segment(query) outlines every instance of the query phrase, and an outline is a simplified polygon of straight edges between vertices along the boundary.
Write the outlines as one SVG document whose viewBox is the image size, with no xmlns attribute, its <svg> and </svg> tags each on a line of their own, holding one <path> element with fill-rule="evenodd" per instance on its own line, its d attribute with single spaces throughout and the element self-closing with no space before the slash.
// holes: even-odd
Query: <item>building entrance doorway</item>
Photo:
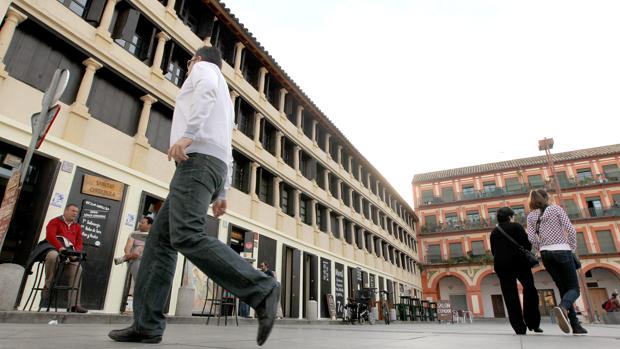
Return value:
<svg viewBox="0 0 620 349">
<path fill-rule="evenodd" d="M 503 296 L 501 295 L 491 295 L 491 298 L 494 316 L 496 318 L 504 318 L 506 317 L 504 305 Z"/>
<path fill-rule="evenodd" d="M 552 309 L 557 305 L 554 290 L 552 289 L 538 289 L 539 299 L 539 309 L 541 316 L 546 316 L 550 315 Z"/>
<path fill-rule="evenodd" d="M 281 300 L 284 316 L 290 318 L 299 318 L 300 286 L 301 264 L 301 252 L 297 249 L 284 245 L 283 244 L 282 277 L 282 287 Z"/>
<path fill-rule="evenodd" d="M 5 238 L 0 254 L 0 263 L 12 263 L 25 266 L 31 251 L 37 243 L 41 232 L 45 233 L 45 218 L 60 165 L 58 160 L 46 157 L 38 154 L 34 154 L 26 176 L 25 181 L 15 208 L 14 214 Z M 7 183 L 13 171 L 19 167 L 27 151 L 19 147 L 0 141 L 0 202 L 4 194 Z M 64 200 L 57 204 L 62 208 L 68 203 Z"/>
<path fill-rule="evenodd" d="M 303 317 L 306 318 L 307 316 L 307 305 L 308 301 L 313 300 L 318 302 L 318 257 L 315 255 L 303 252 L 303 293 L 304 297 L 303 308 Z"/>
</svg>

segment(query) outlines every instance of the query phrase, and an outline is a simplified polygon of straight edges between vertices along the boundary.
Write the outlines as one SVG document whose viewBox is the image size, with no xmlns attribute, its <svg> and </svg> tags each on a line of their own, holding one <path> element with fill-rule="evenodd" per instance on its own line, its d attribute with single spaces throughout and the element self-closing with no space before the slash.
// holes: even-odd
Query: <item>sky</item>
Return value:
<svg viewBox="0 0 620 349">
<path fill-rule="evenodd" d="M 537 141 L 545 137 L 554 137 L 554 152 L 559 152 L 620 143 L 620 1 L 584 0 L 424 0 L 328 0 L 303 1 L 285 0 L 227 0 L 226 4 L 289 75 L 348 139 L 379 171 L 413 208 L 412 180 L 413 174 L 540 155 Z"/>
</svg>

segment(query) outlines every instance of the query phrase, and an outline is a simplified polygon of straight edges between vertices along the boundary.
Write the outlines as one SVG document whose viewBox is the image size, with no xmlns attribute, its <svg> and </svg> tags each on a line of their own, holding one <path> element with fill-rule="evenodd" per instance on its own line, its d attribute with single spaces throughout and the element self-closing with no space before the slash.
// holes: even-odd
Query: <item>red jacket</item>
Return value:
<svg viewBox="0 0 620 349">
<path fill-rule="evenodd" d="M 67 225 L 62 216 L 53 219 L 49 222 L 46 228 L 46 240 L 58 250 L 63 247 L 57 238 L 58 235 L 63 236 L 73 243 L 75 250 L 81 252 L 83 248 L 83 242 L 81 225 L 77 222 Z"/>
</svg>

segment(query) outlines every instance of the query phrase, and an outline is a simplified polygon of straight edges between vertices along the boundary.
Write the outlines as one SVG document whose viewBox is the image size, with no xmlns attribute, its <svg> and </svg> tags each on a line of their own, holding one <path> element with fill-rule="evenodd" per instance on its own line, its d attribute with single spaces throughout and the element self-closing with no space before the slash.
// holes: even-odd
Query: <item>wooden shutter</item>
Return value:
<svg viewBox="0 0 620 349">
<path fill-rule="evenodd" d="M 128 8 L 120 11 L 116 21 L 112 35 L 113 39 L 122 39 L 126 41 L 131 42 L 137 27 L 138 22 L 140 15 L 138 11 Z"/>
<path fill-rule="evenodd" d="M 92 24 L 99 25 L 107 0 L 91 0 L 84 18 L 86 21 Z"/>
</svg>

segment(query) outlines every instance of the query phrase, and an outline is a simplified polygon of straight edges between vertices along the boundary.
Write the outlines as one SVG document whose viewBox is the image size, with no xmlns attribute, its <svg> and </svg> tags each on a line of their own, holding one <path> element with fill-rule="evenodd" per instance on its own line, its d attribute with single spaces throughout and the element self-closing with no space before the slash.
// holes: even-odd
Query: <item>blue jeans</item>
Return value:
<svg viewBox="0 0 620 349">
<path fill-rule="evenodd" d="M 568 310 L 568 315 L 571 325 L 579 324 L 573 305 L 580 295 L 580 291 L 575 263 L 573 258 L 572 251 L 564 250 L 559 251 L 541 251 L 542 260 L 545 268 L 549 273 L 559 290 L 561 298 L 560 305 Z"/>
<path fill-rule="evenodd" d="M 233 250 L 215 237 L 207 236 L 204 231 L 206 215 L 210 203 L 223 188 L 227 167 L 223 161 L 208 155 L 189 153 L 189 159 L 179 164 L 171 181 L 169 194 L 155 220 L 148 236 L 145 246 L 134 292 L 134 329 L 141 334 L 150 335 L 162 335 L 165 328 L 165 317 L 163 311 L 172 283 L 177 262 L 177 253 L 182 254 L 217 284 L 235 294 L 244 302 L 255 308 L 260 304 L 276 285 L 276 281 L 262 272 L 255 269 Z"/>
</svg>

